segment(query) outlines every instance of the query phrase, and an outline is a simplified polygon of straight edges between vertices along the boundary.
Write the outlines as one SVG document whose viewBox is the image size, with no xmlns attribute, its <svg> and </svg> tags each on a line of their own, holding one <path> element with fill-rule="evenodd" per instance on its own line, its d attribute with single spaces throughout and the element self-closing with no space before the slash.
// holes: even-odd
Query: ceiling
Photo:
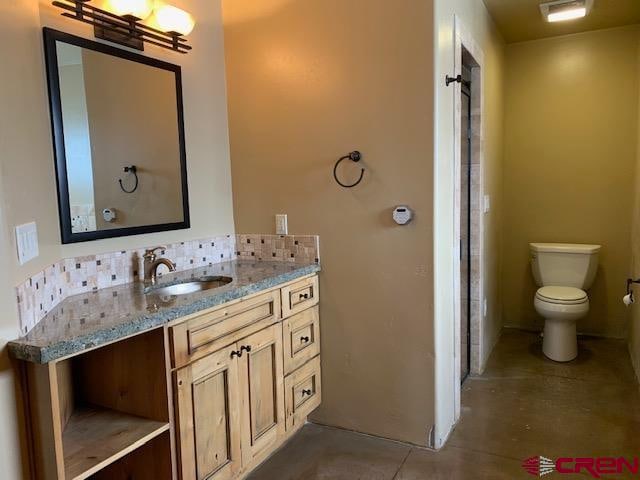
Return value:
<svg viewBox="0 0 640 480">
<path fill-rule="evenodd" d="M 592 11 L 587 17 L 576 20 L 558 23 L 547 23 L 540 14 L 539 5 L 545 0 L 484 0 L 486 6 L 507 43 L 524 41 L 614 27 L 633 24 L 640 24 L 640 0 L 594 0 L 594 5 Z"/>
</svg>

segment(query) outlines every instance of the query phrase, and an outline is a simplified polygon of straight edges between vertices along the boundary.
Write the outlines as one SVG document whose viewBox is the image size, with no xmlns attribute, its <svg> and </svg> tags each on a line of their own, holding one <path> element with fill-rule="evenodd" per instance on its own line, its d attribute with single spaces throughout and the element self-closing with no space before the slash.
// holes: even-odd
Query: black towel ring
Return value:
<svg viewBox="0 0 640 480">
<path fill-rule="evenodd" d="M 358 151 L 354 151 L 340 158 L 336 163 L 334 167 L 333 173 L 335 181 L 341 186 L 345 188 L 351 188 L 357 186 L 363 180 L 365 169 L 362 167 L 359 179 L 354 183 L 350 185 L 344 184 L 338 179 L 337 172 L 338 167 L 341 162 L 348 159 L 354 162 L 359 162 L 362 158 L 362 154 Z"/>
<path fill-rule="evenodd" d="M 138 189 L 139 181 L 137 173 L 137 168 L 134 164 L 130 166 L 126 166 L 124 167 L 124 171 L 125 173 L 129 173 L 133 175 L 135 179 L 134 187 L 130 190 L 125 189 L 122 179 L 118 180 L 120 187 L 122 191 L 129 194 L 134 192 Z"/>
</svg>

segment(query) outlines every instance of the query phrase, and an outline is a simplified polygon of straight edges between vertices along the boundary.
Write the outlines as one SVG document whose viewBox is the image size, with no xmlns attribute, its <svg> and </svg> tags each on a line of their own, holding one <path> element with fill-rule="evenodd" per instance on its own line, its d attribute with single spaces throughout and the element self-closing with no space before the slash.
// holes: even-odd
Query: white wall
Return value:
<svg viewBox="0 0 640 480">
<path fill-rule="evenodd" d="M 72 65 L 59 65 L 60 86 L 63 122 L 65 127 L 65 151 L 67 170 L 70 205 L 94 205 L 94 183 L 93 178 L 91 145 L 84 76 L 83 65 L 81 63 Z"/>
<path fill-rule="evenodd" d="M 0 467 L 3 480 L 22 478 L 13 373 L 7 359 L 6 342 L 18 336 L 18 321 L 13 286 L 55 260 L 64 257 L 102 252 L 234 232 L 228 140 L 224 54 L 220 4 L 218 0 L 181 0 L 172 2 L 192 12 L 199 23 L 190 38 L 195 49 L 189 55 L 181 55 L 151 47 L 145 54 L 183 65 L 183 76 L 186 142 L 192 222 L 191 230 L 160 233 L 63 246 L 60 242 L 48 102 L 46 88 L 41 29 L 44 25 L 93 39 L 91 28 L 61 17 L 49 0 L 14 0 L 0 2 L 0 57 L 2 61 L 2 87 L 0 91 L 0 271 L 0 299 L 4 308 L 0 320 Z M 22 267 L 17 264 L 13 229 L 15 225 L 33 220 L 37 221 L 41 256 Z"/>
<path fill-rule="evenodd" d="M 502 105 L 500 96 L 503 64 L 503 42 L 481 0 L 434 0 L 435 14 L 435 93 L 434 192 L 434 239 L 436 386 L 436 447 L 443 445 L 459 415 L 459 407 L 456 403 L 458 385 L 456 381 L 454 356 L 455 342 L 455 329 L 454 320 L 456 299 L 454 295 L 455 252 L 454 223 L 454 158 L 454 88 L 445 86 L 445 75 L 455 75 L 454 60 L 454 16 L 458 17 L 465 29 L 482 51 L 485 60 L 482 83 L 485 106 L 483 122 L 484 130 L 484 192 L 492 196 L 492 211 L 484 220 L 485 269 L 483 273 L 488 310 L 484 325 L 482 355 L 485 361 L 499 334 L 501 326 L 499 274 L 498 237 L 500 214 L 500 167 L 502 159 Z"/>
</svg>

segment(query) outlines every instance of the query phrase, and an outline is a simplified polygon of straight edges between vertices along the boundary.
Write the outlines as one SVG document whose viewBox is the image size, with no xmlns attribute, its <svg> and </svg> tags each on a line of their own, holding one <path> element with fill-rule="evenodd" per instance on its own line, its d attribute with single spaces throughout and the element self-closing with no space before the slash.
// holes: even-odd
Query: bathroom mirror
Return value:
<svg viewBox="0 0 640 480">
<path fill-rule="evenodd" d="M 144 233 L 189 228 L 189 216 L 180 67 L 124 50 L 46 28 L 44 34 L 56 169 L 62 244 Z"/>
</svg>

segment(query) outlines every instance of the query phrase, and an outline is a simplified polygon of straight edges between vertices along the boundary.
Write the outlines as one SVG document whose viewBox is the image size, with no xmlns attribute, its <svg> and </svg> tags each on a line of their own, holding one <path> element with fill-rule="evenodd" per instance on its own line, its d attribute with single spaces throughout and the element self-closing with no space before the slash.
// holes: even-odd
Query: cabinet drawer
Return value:
<svg viewBox="0 0 640 480">
<path fill-rule="evenodd" d="M 313 359 L 285 378 L 286 429 L 291 430 L 300 426 L 305 422 L 308 415 L 321 404 L 321 376 L 320 355 Z"/>
<path fill-rule="evenodd" d="M 313 276 L 282 288 L 282 306 L 283 318 L 296 314 L 318 303 L 319 299 L 318 280 L 318 276 Z"/>
<path fill-rule="evenodd" d="M 319 307 L 315 306 L 300 313 L 292 316 L 286 319 L 283 326 L 284 338 L 284 366 L 285 374 L 289 374 L 320 353 Z"/>
<path fill-rule="evenodd" d="M 177 368 L 264 328 L 278 321 L 280 317 L 280 300 L 279 291 L 275 290 L 223 307 L 173 326 L 169 330 L 172 347 L 172 367 Z"/>
</svg>

